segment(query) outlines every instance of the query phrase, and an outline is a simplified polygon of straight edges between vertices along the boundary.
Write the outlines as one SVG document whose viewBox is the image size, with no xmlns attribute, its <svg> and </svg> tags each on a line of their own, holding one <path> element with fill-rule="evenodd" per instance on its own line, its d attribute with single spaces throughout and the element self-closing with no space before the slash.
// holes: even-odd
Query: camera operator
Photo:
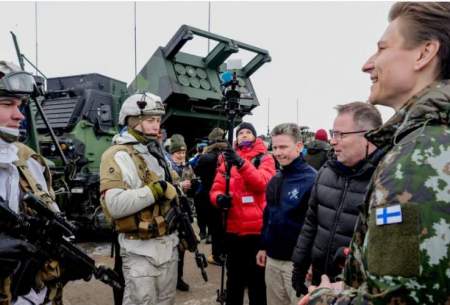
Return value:
<svg viewBox="0 0 450 305">
<path fill-rule="evenodd" d="M 234 149 L 228 148 L 224 153 L 225 160 L 221 160 L 210 194 L 211 202 L 220 208 L 228 210 L 225 249 L 227 253 L 227 262 L 226 305 L 243 305 L 244 291 L 247 285 L 250 305 L 266 305 L 266 299 L 264 277 L 264 269 L 256 265 L 256 255 L 259 248 L 263 211 L 266 205 L 265 190 L 268 182 L 275 173 L 274 159 L 267 153 L 267 149 L 262 140 L 257 137 L 255 128 L 250 123 L 244 122 L 239 125 L 236 131 L 237 140 Z M 225 176 L 226 168 L 225 163 L 232 165 L 230 183 L 230 196 L 226 196 L 226 180 Z M 257 165 L 252 163 L 255 159 L 259 160 Z"/>
</svg>

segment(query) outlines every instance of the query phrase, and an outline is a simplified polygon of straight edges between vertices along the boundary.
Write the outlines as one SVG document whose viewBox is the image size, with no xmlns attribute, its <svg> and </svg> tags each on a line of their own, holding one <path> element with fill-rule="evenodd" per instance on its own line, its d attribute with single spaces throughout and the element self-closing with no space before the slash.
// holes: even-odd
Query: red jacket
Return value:
<svg viewBox="0 0 450 305">
<path fill-rule="evenodd" d="M 227 227 L 227 232 L 240 235 L 259 234 L 261 233 L 263 213 L 266 204 L 265 191 L 267 185 L 269 181 L 275 173 L 275 165 L 274 160 L 271 155 L 267 154 L 267 150 L 262 140 L 257 138 L 252 147 L 235 150 L 245 161 L 243 165 L 239 170 L 234 166 L 232 166 L 230 184 L 230 192 L 232 196 L 232 203 L 228 214 Z M 222 157 L 210 193 L 211 202 L 215 205 L 217 196 L 225 193 L 225 165 Z M 251 162 L 254 158 L 262 153 L 265 154 L 262 158 L 259 166 L 256 169 Z"/>
</svg>

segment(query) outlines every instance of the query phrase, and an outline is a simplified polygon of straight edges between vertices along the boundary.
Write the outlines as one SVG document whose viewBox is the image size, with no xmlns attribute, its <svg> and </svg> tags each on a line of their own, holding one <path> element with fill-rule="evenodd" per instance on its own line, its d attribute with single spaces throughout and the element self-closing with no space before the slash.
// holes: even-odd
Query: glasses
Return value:
<svg viewBox="0 0 450 305">
<path fill-rule="evenodd" d="M 344 132 L 332 130 L 328 131 L 330 132 L 331 138 L 338 140 L 341 140 L 345 135 L 354 134 L 363 133 L 367 132 L 367 130 L 363 130 L 348 132 Z"/>
</svg>

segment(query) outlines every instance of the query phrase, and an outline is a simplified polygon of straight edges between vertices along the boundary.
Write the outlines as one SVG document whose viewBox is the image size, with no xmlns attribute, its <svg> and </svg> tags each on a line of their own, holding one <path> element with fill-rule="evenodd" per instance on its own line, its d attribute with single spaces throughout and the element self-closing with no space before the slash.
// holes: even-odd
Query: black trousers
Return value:
<svg viewBox="0 0 450 305">
<path fill-rule="evenodd" d="M 223 225 L 223 218 L 222 211 L 215 207 L 210 204 L 209 212 L 208 225 L 209 231 L 211 235 L 212 241 L 211 247 L 212 249 L 212 255 L 214 259 L 218 261 L 224 253 L 225 235 Z"/>
<path fill-rule="evenodd" d="M 209 194 L 200 193 L 195 196 L 195 205 L 197 217 L 197 223 L 201 234 L 206 234 L 207 232 L 207 226 L 208 228 L 208 234 L 210 234 L 210 230 L 208 226 L 208 212 L 210 204 L 209 198 Z"/>
<path fill-rule="evenodd" d="M 180 248 L 178 248 L 179 257 L 178 260 L 178 279 L 182 279 L 183 278 L 184 270 L 184 264 L 185 250 L 180 250 Z"/>
<path fill-rule="evenodd" d="M 260 267 L 256 265 L 256 255 L 259 249 L 260 235 L 249 235 L 241 236 L 226 233 L 227 271 L 227 281 L 226 285 L 227 293 L 226 305 L 243 305 L 245 287 L 248 288 L 249 305 L 266 305 L 266 290 L 264 276 L 264 268 Z"/>
</svg>

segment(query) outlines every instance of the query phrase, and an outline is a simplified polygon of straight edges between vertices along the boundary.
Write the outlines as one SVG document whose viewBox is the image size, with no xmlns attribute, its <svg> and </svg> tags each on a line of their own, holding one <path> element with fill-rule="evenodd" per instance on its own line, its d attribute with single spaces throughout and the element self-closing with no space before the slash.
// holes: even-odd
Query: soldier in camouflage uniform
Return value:
<svg viewBox="0 0 450 305">
<path fill-rule="evenodd" d="M 351 253 L 347 259 L 344 275 L 346 287 L 342 290 L 335 284 L 324 283 L 301 300 L 301 304 L 450 304 L 450 79 L 450 3 L 397 3 L 391 9 L 389 18 L 390 24 L 378 44 L 378 51 L 363 65 L 363 71 L 369 73 L 373 82 L 369 102 L 394 108 L 397 112 L 384 126 L 365 135 L 371 142 L 387 152 L 375 171 L 366 198 L 366 203 L 351 244 Z"/>
<path fill-rule="evenodd" d="M 102 206 L 107 214 L 114 220 L 115 229 L 119 234 L 120 254 L 122 258 L 125 287 L 123 298 L 123 305 L 173 305 L 175 301 L 178 253 L 177 249 L 179 240 L 177 234 L 166 221 L 172 202 L 177 196 L 175 188 L 170 182 L 171 173 L 158 141 L 161 117 L 165 112 L 160 97 L 147 92 L 131 95 L 122 105 L 119 115 L 119 124 L 125 127 L 113 139 L 113 145 L 102 156 L 100 168 L 100 189 L 102 196 Z"/>
</svg>

